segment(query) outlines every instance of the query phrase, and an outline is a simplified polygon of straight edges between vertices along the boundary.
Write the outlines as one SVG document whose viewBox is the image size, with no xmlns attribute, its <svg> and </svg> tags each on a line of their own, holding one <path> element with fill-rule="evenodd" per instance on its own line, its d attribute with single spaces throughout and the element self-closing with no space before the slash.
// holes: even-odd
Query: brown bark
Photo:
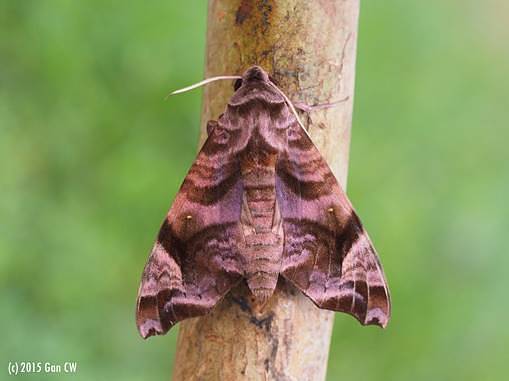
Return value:
<svg viewBox="0 0 509 381">
<path fill-rule="evenodd" d="M 344 187 L 346 183 L 353 99 L 355 62 L 359 0 L 284 0 L 209 0 L 205 77 L 230 74 L 240 74 L 251 65 L 258 64 L 268 71 L 292 101 L 314 105 L 343 100 L 330 109 L 313 111 L 303 117 L 313 140 Z M 256 310 L 246 286 L 234 290 L 207 316 L 181 322 L 173 377 L 174 381 L 217 380 L 324 380 L 334 313 L 319 309 L 298 291 L 281 280 L 275 293 L 263 310 Z M 202 119 L 202 142 L 205 136 L 206 120 L 216 119 L 223 110 L 233 90 L 231 81 L 210 84 L 204 91 Z"/>
</svg>

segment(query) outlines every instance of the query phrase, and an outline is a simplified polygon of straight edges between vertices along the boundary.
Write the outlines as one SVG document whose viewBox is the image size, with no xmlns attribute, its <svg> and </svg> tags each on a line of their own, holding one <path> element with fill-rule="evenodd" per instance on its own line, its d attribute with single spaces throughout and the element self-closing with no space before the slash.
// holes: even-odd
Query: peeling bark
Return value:
<svg viewBox="0 0 509 381">
<path fill-rule="evenodd" d="M 321 0 L 317 1 L 295 0 L 209 0 L 205 77 L 229 74 L 241 74 L 252 65 L 257 64 L 263 67 L 294 102 L 311 105 L 328 103 L 343 100 L 333 107 L 312 111 L 303 117 L 312 138 L 344 188 L 346 184 L 353 100 L 355 62 L 359 0 Z M 284 380 L 324 380 L 334 313 L 319 309 L 297 290 L 280 279 L 275 293 L 263 310 L 257 309 L 245 284 L 232 291 L 209 315 L 184 321 L 180 325 L 173 381 Z M 204 91 L 201 143 L 206 135 L 206 120 L 217 118 L 224 108 L 233 91 L 231 82 L 211 83 Z"/>
</svg>

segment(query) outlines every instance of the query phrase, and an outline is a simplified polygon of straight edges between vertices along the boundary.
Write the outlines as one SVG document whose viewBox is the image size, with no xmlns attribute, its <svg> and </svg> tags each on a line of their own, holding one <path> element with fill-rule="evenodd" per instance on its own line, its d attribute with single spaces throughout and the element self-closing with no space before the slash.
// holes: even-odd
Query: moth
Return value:
<svg viewBox="0 0 509 381">
<path fill-rule="evenodd" d="M 352 314 L 361 324 L 385 327 L 390 317 L 390 298 L 382 266 L 370 240 L 350 202 L 300 122 L 293 105 L 262 68 L 255 66 L 247 70 L 236 83 L 234 95 L 217 121 L 209 121 L 207 125 L 208 137 L 185 179 L 162 225 L 143 273 L 138 295 L 136 315 L 137 326 L 142 337 L 164 334 L 179 321 L 206 314 L 239 282 L 244 280 L 258 303 L 265 303 L 273 293 L 280 276 L 304 293 L 320 308 Z"/>
</svg>

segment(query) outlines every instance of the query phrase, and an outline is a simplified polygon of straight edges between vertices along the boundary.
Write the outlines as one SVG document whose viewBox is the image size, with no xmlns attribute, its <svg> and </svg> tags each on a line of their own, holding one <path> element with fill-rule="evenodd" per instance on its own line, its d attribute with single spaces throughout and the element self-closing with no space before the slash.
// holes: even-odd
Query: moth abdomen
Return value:
<svg viewBox="0 0 509 381">
<path fill-rule="evenodd" d="M 265 266 L 261 269 L 254 270 L 246 274 L 246 278 L 248 286 L 250 290 L 257 300 L 261 302 L 265 302 L 267 298 L 271 296 L 274 291 L 276 287 L 279 274 L 278 269 L 281 267 L 272 265 L 271 267 Z"/>
<path fill-rule="evenodd" d="M 258 301 L 263 302 L 272 294 L 276 286 L 280 270 L 283 250 L 283 238 L 270 231 L 268 232 L 255 233 L 245 236 L 245 244 L 241 251 L 245 266 L 245 276 L 249 288 Z"/>
</svg>

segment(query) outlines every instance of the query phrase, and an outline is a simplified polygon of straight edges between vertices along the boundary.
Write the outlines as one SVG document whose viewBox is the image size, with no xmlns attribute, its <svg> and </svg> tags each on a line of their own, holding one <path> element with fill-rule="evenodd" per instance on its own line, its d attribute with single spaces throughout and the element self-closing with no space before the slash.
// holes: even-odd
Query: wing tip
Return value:
<svg viewBox="0 0 509 381">
<path fill-rule="evenodd" d="M 317 302 L 307 294 L 304 293 L 318 308 L 347 314 L 353 317 L 363 326 L 375 325 L 383 329 L 387 328 L 390 318 L 390 308 L 386 309 L 382 307 L 378 307 L 367 309 L 357 310 L 345 307 L 351 305 L 351 299 L 347 299 L 344 303 L 340 304 L 336 303 Z"/>
<path fill-rule="evenodd" d="M 373 308 L 368 311 L 365 318 L 361 323 L 363 325 L 374 325 L 378 326 L 383 329 L 387 327 L 389 320 L 389 316 L 385 311 L 380 308 Z"/>
<path fill-rule="evenodd" d="M 165 314 L 161 314 L 157 301 L 157 296 L 152 295 L 138 296 L 136 312 L 136 323 L 140 336 L 144 339 L 157 335 L 163 335 L 167 333 L 169 329 L 173 326 L 172 322 L 167 320 Z"/>
<path fill-rule="evenodd" d="M 152 336 L 160 335 L 164 335 L 169 329 L 163 329 L 160 321 L 152 319 L 147 319 L 137 323 L 138 331 L 140 335 L 144 340 Z"/>
</svg>

